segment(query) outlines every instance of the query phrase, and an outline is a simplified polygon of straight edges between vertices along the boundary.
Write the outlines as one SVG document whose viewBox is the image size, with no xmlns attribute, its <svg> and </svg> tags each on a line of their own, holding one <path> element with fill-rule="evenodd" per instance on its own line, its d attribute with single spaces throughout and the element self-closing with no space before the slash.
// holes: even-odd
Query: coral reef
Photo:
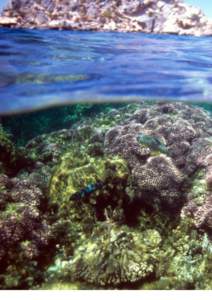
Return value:
<svg viewBox="0 0 212 300">
<path fill-rule="evenodd" d="M 205 228 L 212 235 L 212 191 L 211 187 L 212 165 L 212 155 L 211 157 L 212 149 L 212 144 L 210 140 L 208 140 L 207 147 L 204 148 L 205 156 L 199 158 L 199 164 L 200 162 L 199 168 L 195 173 L 192 179 L 191 188 L 190 192 L 188 194 L 188 203 L 184 207 L 182 213 L 189 215 L 194 218 L 196 226 L 199 228 Z"/>
<path fill-rule="evenodd" d="M 207 19 L 200 9 L 194 7 L 186 4 L 180 0 L 141 0 L 129 1 L 125 0 L 115 1 L 114 0 L 100 1 L 95 0 L 91 1 L 60 1 L 56 0 L 52 1 L 28 0 L 13 0 L 5 9 L 0 19 L 0 26 L 22 27 L 35 28 L 35 27 L 83 30 L 124 31 L 140 31 L 144 32 L 184 34 L 203 35 L 211 35 L 212 31 L 212 26 L 211 21 Z"/>
<path fill-rule="evenodd" d="M 14 176 L 21 169 L 31 164 L 31 163 L 30 159 L 28 159 L 24 148 L 18 147 L 16 147 L 12 139 L 12 137 L 7 131 L 3 129 L 2 125 L 0 123 L 0 174 L 5 173 L 10 176 Z"/>
<path fill-rule="evenodd" d="M 152 225 L 156 220 L 156 225 L 159 229 L 160 233 L 163 238 L 157 257 L 159 261 L 156 271 L 154 280 L 144 283 L 139 287 L 143 289 L 212 289 L 211 281 L 212 277 L 210 272 L 212 261 L 212 251 L 211 242 L 208 238 L 207 234 L 202 235 L 195 230 L 190 219 L 183 219 L 174 226 L 172 220 L 164 223 L 164 219 L 157 216 L 151 220 Z"/>
<path fill-rule="evenodd" d="M 43 280 L 42 279 L 42 264 L 45 264 L 45 255 L 43 253 L 47 250 L 50 237 L 50 228 L 45 216 L 40 207 L 45 206 L 44 202 L 45 200 L 40 189 L 30 183 L 26 180 L 20 180 L 16 178 L 9 179 L 6 175 L 0 175 L 0 238 L 1 242 L 0 249 L 0 287 L 4 289 L 9 288 L 31 287 Z"/>
<path fill-rule="evenodd" d="M 73 261 L 68 262 L 65 267 L 69 269 L 71 273 L 71 277 L 80 279 L 84 281 L 102 286 L 117 286 L 124 283 L 133 283 L 139 280 L 147 278 L 154 272 L 158 262 L 158 258 L 157 255 L 161 241 L 161 238 L 159 234 L 156 230 L 148 230 L 141 232 L 131 229 L 126 226 L 117 226 L 103 222 L 99 225 L 97 222 L 97 227 L 94 229 L 90 238 L 82 241 L 82 243 L 75 251 Z"/>
<path fill-rule="evenodd" d="M 6 170 L 15 162 L 15 158 L 16 154 L 15 148 L 11 140 L 9 135 L 3 129 L 1 123 L 0 126 L 0 171 L 5 171 L 6 168 Z"/>
<path fill-rule="evenodd" d="M 82 119 L 68 128 L 40 135 L 29 141 L 23 150 L 25 164 L 18 167 L 13 175 L 6 172 L 3 165 L 0 177 L 0 238 L 2 242 L 0 248 L 0 288 L 22 288 L 37 287 L 64 288 L 68 286 L 74 289 L 95 288 L 188 289 L 211 289 L 212 246 L 211 241 L 212 217 L 212 139 L 212 117 L 202 109 L 190 105 L 162 102 L 157 104 L 145 103 L 130 105 L 99 112 L 95 117 Z M 19 152 L 2 129 L 2 145 L 11 145 L 2 154 Z"/>
<path fill-rule="evenodd" d="M 152 287 L 156 288 L 164 285 L 168 288 L 210 288 L 209 270 L 211 262 L 210 241 L 207 251 L 203 247 L 203 236 L 196 231 L 197 222 L 188 220 L 189 212 L 180 213 L 183 205 L 183 212 L 189 201 L 189 191 L 196 190 L 192 185 L 196 185 L 195 180 L 190 180 L 205 162 L 205 154 L 211 153 L 211 149 L 203 143 L 199 143 L 200 138 L 210 142 L 211 117 L 200 109 L 180 104 L 172 104 L 162 103 L 154 106 L 147 105 L 133 113 L 128 119 L 123 119 L 121 124 L 117 125 L 106 131 L 98 142 L 101 146 L 101 151 L 89 152 L 89 147 L 95 139 L 95 130 L 90 128 L 83 131 L 83 142 L 77 143 L 62 156 L 51 180 L 50 197 L 54 203 L 57 203 L 60 221 L 66 219 L 66 239 L 62 253 L 58 253 L 56 264 L 49 268 L 49 277 L 73 281 L 80 280 L 102 286 L 121 286 L 125 284 L 137 284 L 137 282 L 153 280 Z M 116 167 L 111 175 L 106 176 L 108 162 Z M 198 270 L 202 270 L 202 278 L 206 277 L 205 283 L 198 285 L 199 275 Z M 180 144 L 187 146 L 176 153 L 176 146 Z M 150 213 L 154 212 L 158 215 L 156 223 Z M 157 237 L 158 245 L 153 246 L 151 240 Z M 116 171 L 119 165 L 125 166 L 121 173 Z M 162 224 L 166 217 L 168 221 L 167 227 Z M 146 209 L 148 213 L 141 218 L 142 214 Z M 208 216 L 203 217 L 204 213 L 200 216 L 210 221 Z M 197 195 L 199 202 L 202 192 Z M 210 185 L 210 173 L 208 182 L 206 186 Z M 202 152 L 197 149 L 202 145 Z M 209 215 L 211 210 L 205 209 Z M 176 258 L 171 264 L 174 254 Z M 205 203 L 205 197 L 200 204 Z M 196 251 L 201 252 L 197 256 Z"/>
</svg>

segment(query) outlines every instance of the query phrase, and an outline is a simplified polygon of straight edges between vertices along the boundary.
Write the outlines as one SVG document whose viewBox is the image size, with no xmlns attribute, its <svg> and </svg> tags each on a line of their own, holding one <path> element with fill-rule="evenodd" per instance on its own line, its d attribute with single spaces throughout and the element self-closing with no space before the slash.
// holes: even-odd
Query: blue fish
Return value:
<svg viewBox="0 0 212 300">
<path fill-rule="evenodd" d="M 97 190 L 102 188 L 104 184 L 103 183 L 99 181 L 94 184 L 88 184 L 86 187 L 82 189 L 78 192 L 74 194 L 70 197 L 70 200 L 80 200 L 85 197 L 89 195 Z"/>
</svg>

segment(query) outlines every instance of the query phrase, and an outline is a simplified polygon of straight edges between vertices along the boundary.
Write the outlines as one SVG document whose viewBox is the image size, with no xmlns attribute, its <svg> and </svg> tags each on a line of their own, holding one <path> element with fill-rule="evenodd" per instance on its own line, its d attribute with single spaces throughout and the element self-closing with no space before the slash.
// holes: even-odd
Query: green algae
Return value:
<svg viewBox="0 0 212 300">
<path fill-rule="evenodd" d="M 131 288 L 142 289 L 212 289 L 210 269 L 211 271 L 212 258 L 211 243 L 206 235 L 197 232 L 189 218 L 179 222 L 178 217 L 174 221 L 163 215 L 152 215 L 145 212 L 141 213 L 136 227 L 131 227 L 127 225 L 118 225 L 110 222 L 97 222 L 89 238 L 82 235 L 79 243 L 72 255 L 64 259 L 62 254 L 56 264 L 57 267 L 47 269 L 50 282 L 57 277 L 60 282 L 72 282 L 79 280 L 83 283 L 89 283 L 95 288 L 103 287 L 107 289 L 117 287 L 121 289 Z"/>
<path fill-rule="evenodd" d="M 57 282 L 53 283 L 44 284 L 38 289 L 43 290 L 82 290 L 87 288 L 83 288 L 83 285 L 79 283 L 62 282 L 60 283 L 61 282 Z"/>
<path fill-rule="evenodd" d="M 84 189 L 88 186 L 99 182 L 105 184 L 110 177 L 110 181 L 113 177 L 121 179 L 127 176 L 127 168 L 126 164 L 122 159 L 118 157 L 108 158 L 93 158 L 86 156 L 83 152 L 82 156 L 78 155 L 79 163 L 81 164 L 77 165 L 75 154 L 73 157 L 73 153 L 68 152 L 62 157 L 60 166 L 55 172 L 51 180 L 51 185 L 50 196 L 53 202 L 55 197 L 59 196 L 62 200 L 62 205 L 66 205 L 70 200 L 72 196 Z"/>
<path fill-rule="evenodd" d="M 158 255 L 159 263 L 155 275 L 155 279 L 140 286 L 141 289 L 212 289 L 211 273 L 210 271 L 212 264 L 212 259 L 211 242 L 206 234 L 203 235 L 195 229 L 192 223 L 192 220 L 188 218 L 181 219 L 178 217 L 174 220 L 169 219 L 161 215 L 152 215 L 150 222 L 146 223 L 149 217 L 143 215 L 141 225 L 144 226 L 156 227 L 159 231 L 162 237 L 161 245 L 157 255 Z"/>
</svg>

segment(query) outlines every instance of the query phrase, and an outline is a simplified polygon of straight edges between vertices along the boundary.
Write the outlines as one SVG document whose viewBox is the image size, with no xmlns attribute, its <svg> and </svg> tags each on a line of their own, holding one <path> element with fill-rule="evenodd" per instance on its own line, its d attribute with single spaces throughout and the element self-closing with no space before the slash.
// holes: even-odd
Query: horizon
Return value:
<svg viewBox="0 0 212 300">
<path fill-rule="evenodd" d="M 210 0 L 184 0 L 185 3 L 198 7 L 202 10 L 207 17 L 212 19 L 212 1 Z M 9 1 L 10 0 L 0 0 L 0 11 L 4 8 Z"/>
</svg>

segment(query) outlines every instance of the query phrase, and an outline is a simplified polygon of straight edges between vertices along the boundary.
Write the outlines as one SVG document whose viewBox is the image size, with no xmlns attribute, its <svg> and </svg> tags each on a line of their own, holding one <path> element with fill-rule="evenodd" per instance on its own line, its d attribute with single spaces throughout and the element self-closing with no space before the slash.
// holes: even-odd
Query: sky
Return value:
<svg viewBox="0 0 212 300">
<path fill-rule="evenodd" d="M 0 11 L 4 5 L 8 2 L 10 1 L 7 0 L 0 0 Z"/>
<path fill-rule="evenodd" d="M 211 18 L 212 18 L 212 0 L 183 0 L 186 2 L 190 4 L 192 4 L 201 8 L 206 15 Z M 0 11 L 4 5 L 8 2 L 10 1 L 8 0 L 0 0 Z"/>
<path fill-rule="evenodd" d="M 212 0 L 185 0 L 186 3 L 191 4 L 197 7 L 200 7 L 202 10 L 208 17 L 212 18 Z"/>
</svg>

